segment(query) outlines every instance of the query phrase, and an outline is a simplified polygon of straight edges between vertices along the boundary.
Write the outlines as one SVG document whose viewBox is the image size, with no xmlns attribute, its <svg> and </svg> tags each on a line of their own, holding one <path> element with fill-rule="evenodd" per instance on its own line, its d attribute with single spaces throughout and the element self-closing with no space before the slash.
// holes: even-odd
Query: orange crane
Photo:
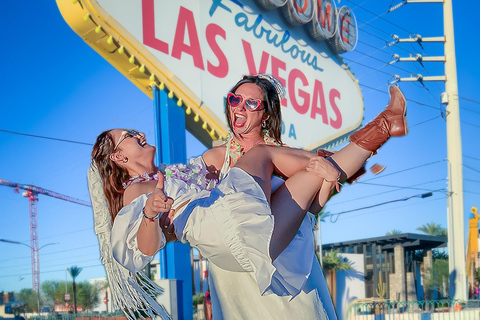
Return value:
<svg viewBox="0 0 480 320">
<path fill-rule="evenodd" d="M 16 183 L 0 179 L 0 185 L 6 186 L 14 188 L 16 193 L 21 189 L 26 191 L 22 195 L 29 200 L 30 235 L 30 239 L 32 276 L 32 290 L 38 293 L 40 292 L 40 271 L 38 251 L 38 239 L 37 216 L 37 207 L 38 195 L 41 194 L 82 205 L 92 207 L 89 202 L 77 199 L 55 192 L 35 186 Z"/>
</svg>

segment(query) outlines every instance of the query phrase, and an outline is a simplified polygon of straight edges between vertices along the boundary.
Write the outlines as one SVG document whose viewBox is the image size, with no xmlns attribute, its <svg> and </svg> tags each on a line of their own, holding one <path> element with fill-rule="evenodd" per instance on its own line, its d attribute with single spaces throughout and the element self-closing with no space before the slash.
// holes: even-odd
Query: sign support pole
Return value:
<svg viewBox="0 0 480 320">
<path fill-rule="evenodd" d="M 157 147 L 156 158 L 155 158 L 157 165 L 161 163 L 169 164 L 180 163 L 186 163 L 186 139 L 185 114 L 182 108 L 178 107 L 174 101 L 168 97 L 165 91 L 153 86 L 154 122 L 154 126 L 155 142 Z M 193 319 L 192 278 L 190 255 L 190 245 L 178 242 L 167 243 L 165 248 L 159 252 L 160 268 L 160 277 L 166 279 L 177 279 L 177 307 L 179 319 Z"/>
</svg>

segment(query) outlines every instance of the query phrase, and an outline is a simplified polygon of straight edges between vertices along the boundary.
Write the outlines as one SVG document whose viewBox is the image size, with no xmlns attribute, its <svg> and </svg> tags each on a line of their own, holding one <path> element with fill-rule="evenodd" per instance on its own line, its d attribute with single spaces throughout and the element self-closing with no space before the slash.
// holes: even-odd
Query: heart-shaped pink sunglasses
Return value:
<svg viewBox="0 0 480 320">
<path fill-rule="evenodd" d="M 227 96 L 227 101 L 229 105 L 233 108 L 239 106 L 244 100 L 245 108 L 249 111 L 259 111 L 264 109 L 264 106 L 261 100 L 257 99 L 244 99 L 241 95 L 237 95 L 233 93 L 229 93 Z"/>
</svg>

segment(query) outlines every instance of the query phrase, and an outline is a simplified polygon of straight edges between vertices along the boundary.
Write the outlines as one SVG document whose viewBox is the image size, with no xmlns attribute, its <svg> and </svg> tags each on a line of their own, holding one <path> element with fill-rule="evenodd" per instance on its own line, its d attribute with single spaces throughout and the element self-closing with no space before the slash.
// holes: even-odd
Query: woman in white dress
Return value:
<svg viewBox="0 0 480 320">
<path fill-rule="evenodd" d="M 302 251 L 305 258 L 303 267 L 310 268 L 311 272 L 300 293 L 294 298 L 260 294 L 255 278 L 252 273 L 229 271 L 218 267 L 214 264 L 209 264 L 208 276 L 214 319 L 291 319 L 295 317 L 302 319 L 316 319 L 323 312 L 322 305 L 331 320 L 336 318 L 335 311 L 318 261 L 315 255 L 313 227 L 309 215 L 305 215 L 304 219 L 295 222 L 299 228 L 298 233 L 293 225 L 291 229 L 295 234 L 287 249 L 277 258 L 277 263 L 282 264 L 289 259 L 288 251 Z M 221 180 L 240 157 L 250 150 L 251 146 L 258 144 L 281 145 L 281 100 L 285 95 L 282 85 L 272 75 L 246 75 L 232 87 L 229 93 L 260 99 L 267 102 L 262 112 L 248 110 L 243 103 L 233 108 L 226 99 L 225 112 L 230 131 L 226 144 L 208 150 L 202 157 L 211 169 L 216 172 Z M 351 150 L 358 162 L 343 164 L 345 171 L 340 180 L 354 181 L 362 173 L 354 171 L 361 164 L 389 138 L 388 129 L 378 135 L 376 144 L 365 148 L 365 143 L 358 142 L 364 140 L 372 140 L 372 133 L 368 138 L 364 136 L 371 126 L 358 130 L 355 141 L 372 153 L 363 154 L 353 146 L 346 147 Z M 401 109 L 405 107 L 405 101 L 398 87 L 392 87 L 390 91 L 391 97 L 391 109 L 395 106 Z M 281 184 L 280 178 L 272 177 L 272 191 Z M 320 206 L 316 203 L 308 210 L 312 213 L 318 213 Z M 407 130 L 391 130 L 394 135 L 402 135 Z M 282 197 L 281 189 L 273 195 Z M 324 151 L 323 155 L 332 154 Z"/>
</svg>

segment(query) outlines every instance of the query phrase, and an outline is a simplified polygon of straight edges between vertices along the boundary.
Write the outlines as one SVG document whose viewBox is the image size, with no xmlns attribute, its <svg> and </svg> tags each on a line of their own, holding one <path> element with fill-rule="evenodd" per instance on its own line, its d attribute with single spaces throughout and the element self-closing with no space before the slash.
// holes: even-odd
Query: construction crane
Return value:
<svg viewBox="0 0 480 320">
<path fill-rule="evenodd" d="M 38 294 L 40 291 L 40 271 L 38 249 L 39 251 L 38 242 L 37 217 L 37 207 L 38 195 L 41 194 L 62 200 L 82 205 L 92 207 L 89 202 L 77 199 L 55 192 L 31 185 L 20 184 L 0 179 L 0 185 L 14 188 L 15 193 L 19 193 L 20 188 L 21 189 L 26 191 L 21 195 L 29 200 L 30 235 L 31 260 L 32 276 L 32 289 Z"/>
</svg>

